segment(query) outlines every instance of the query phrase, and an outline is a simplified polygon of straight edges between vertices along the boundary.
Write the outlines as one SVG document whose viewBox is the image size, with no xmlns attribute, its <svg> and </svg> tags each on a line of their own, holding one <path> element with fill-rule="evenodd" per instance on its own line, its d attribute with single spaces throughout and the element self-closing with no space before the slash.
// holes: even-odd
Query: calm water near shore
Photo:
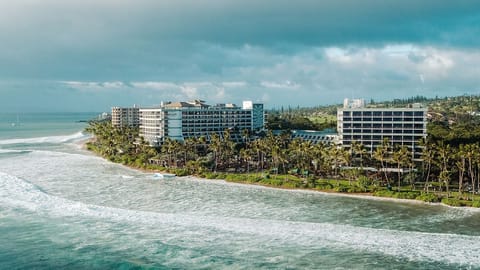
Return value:
<svg viewBox="0 0 480 270">
<path fill-rule="evenodd" d="M 85 124 L 76 122 L 96 114 L 49 114 L 20 116 L 20 124 L 11 125 L 18 118 L 14 115 L 0 117 L 0 269 L 127 269 L 132 268 L 175 269 L 333 269 L 477 269 L 480 263 L 480 212 L 474 209 L 454 208 L 444 206 L 363 199 L 311 192 L 282 190 L 191 178 L 157 179 L 150 173 L 139 172 L 104 160 L 82 150 L 80 142 L 88 137 L 81 132 Z"/>
</svg>

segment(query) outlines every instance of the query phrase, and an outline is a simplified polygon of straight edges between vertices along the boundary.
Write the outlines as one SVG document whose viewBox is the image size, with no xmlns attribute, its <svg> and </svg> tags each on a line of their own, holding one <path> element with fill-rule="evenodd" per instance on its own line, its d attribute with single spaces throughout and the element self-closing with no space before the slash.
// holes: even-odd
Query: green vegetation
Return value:
<svg viewBox="0 0 480 270">
<path fill-rule="evenodd" d="M 460 97 L 428 100 L 418 96 L 407 102 L 422 100 L 431 105 L 427 139 L 422 141 L 422 161 L 413 160 L 406 148 L 395 145 L 386 140 L 371 153 L 367 152 L 364 146 L 354 141 L 350 150 L 332 145 L 316 144 L 297 138 L 293 139 L 288 131 L 276 136 L 268 131 L 263 137 L 253 139 L 247 131 L 240 131 L 243 141 L 239 143 L 232 142 L 229 130 L 212 136 L 208 143 L 205 138 L 189 139 L 182 142 L 167 139 L 160 148 L 151 148 L 138 135 L 138 129 L 126 128 L 113 128 L 109 122 L 91 122 L 87 130 L 95 135 L 95 139 L 87 144 L 87 148 L 112 161 L 137 168 L 170 172 L 179 175 L 196 175 L 209 179 L 224 179 L 231 182 L 246 183 L 286 188 L 302 188 L 334 192 L 357 193 L 370 193 L 376 196 L 419 200 L 427 202 L 441 202 L 454 206 L 467 206 L 480 207 L 480 199 L 480 119 L 477 115 L 480 102 L 480 97 Z M 291 129 L 317 129 L 321 126 L 335 126 L 334 120 L 335 106 L 269 112 L 270 128 Z M 387 105 L 395 106 L 405 101 L 397 101 Z"/>
<path fill-rule="evenodd" d="M 293 130 L 297 129 L 304 130 L 313 130 L 336 129 L 336 115 L 337 105 L 332 105 L 330 106 L 321 106 L 309 108 L 300 108 L 292 109 L 292 108 L 276 110 L 269 110 L 267 118 L 267 129 L 272 130 Z"/>
<path fill-rule="evenodd" d="M 422 193 L 414 199 L 419 200 L 426 202 L 433 203 L 439 202 L 442 199 L 437 195 L 432 193 Z"/>
</svg>

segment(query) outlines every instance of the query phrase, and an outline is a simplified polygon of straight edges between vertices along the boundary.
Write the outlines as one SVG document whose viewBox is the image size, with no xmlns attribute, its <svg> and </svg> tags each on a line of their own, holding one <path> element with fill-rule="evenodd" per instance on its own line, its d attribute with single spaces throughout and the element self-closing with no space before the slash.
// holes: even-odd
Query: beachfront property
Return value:
<svg viewBox="0 0 480 270">
<path fill-rule="evenodd" d="M 350 148 L 353 142 L 355 141 L 363 144 L 367 151 L 372 153 L 378 145 L 381 145 L 384 139 L 387 137 L 392 145 L 398 145 L 407 146 L 415 159 L 420 158 L 421 148 L 419 145 L 419 139 L 427 137 L 427 109 L 420 104 L 413 104 L 404 108 L 369 108 L 365 106 L 365 101 L 356 99 L 354 100 L 345 99 L 343 107 L 337 110 L 337 129 L 340 143 L 343 147 Z"/>
<path fill-rule="evenodd" d="M 246 130 L 253 132 L 263 130 L 265 121 L 263 104 L 244 101 L 242 108 L 236 105 L 231 103 L 224 104 L 208 105 L 203 100 L 195 100 L 186 102 L 173 102 L 161 103 L 160 106 L 153 108 L 141 108 L 139 116 L 140 128 L 140 135 L 148 142 L 152 145 L 159 145 L 167 138 L 183 141 L 188 138 L 198 138 L 203 136 L 208 141 L 213 133 L 219 134 L 221 136 L 226 129 L 232 130 L 233 139 L 236 140 L 241 140 L 241 131 Z"/>
<path fill-rule="evenodd" d="M 132 127 L 139 127 L 140 124 L 139 119 L 140 119 L 139 114 L 140 113 L 139 108 L 135 105 L 132 107 L 112 107 L 111 112 L 111 122 L 114 127 L 121 127 L 125 126 Z"/>
</svg>

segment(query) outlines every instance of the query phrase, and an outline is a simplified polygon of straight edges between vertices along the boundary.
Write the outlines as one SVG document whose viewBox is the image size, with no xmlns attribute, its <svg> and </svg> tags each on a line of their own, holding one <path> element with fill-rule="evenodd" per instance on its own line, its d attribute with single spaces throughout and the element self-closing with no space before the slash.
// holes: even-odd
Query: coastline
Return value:
<svg viewBox="0 0 480 270">
<path fill-rule="evenodd" d="M 412 199 L 402 199 L 398 198 L 386 197 L 374 196 L 373 193 L 365 192 L 367 193 L 350 193 L 338 192 L 330 190 L 323 190 L 303 188 L 292 188 L 272 186 L 263 184 L 253 183 L 248 183 L 234 182 L 223 179 L 208 179 L 193 175 L 185 176 L 181 178 L 188 178 L 199 179 L 199 181 L 213 181 L 222 182 L 230 185 L 247 186 L 270 189 L 287 191 L 288 192 L 299 192 L 315 194 L 320 194 L 329 196 L 346 197 L 351 197 L 355 198 L 372 200 L 381 201 L 386 201 L 408 203 L 418 204 L 437 205 L 442 205 L 449 206 L 441 203 L 430 203 L 418 200 Z M 478 209 L 480 212 L 480 209 L 471 207 L 474 209 Z M 466 207 L 457 207 L 460 208 L 468 208 Z M 135 169 L 128 166 L 125 167 Z"/>
<path fill-rule="evenodd" d="M 331 196 L 336 196 L 381 201 L 396 202 L 412 204 L 421 204 L 435 206 L 441 206 L 458 209 L 480 211 L 480 208 L 468 206 L 454 206 L 439 202 L 426 202 L 421 200 L 398 198 L 382 196 L 377 196 L 370 192 L 363 192 L 359 193 L 353 192 L 340 192 L 330 189 L 326 190 L 322 190 L 311 188 L 298 188 L 288 187 L 269 185 L 261 183 L 256 183 L 237 181 L 232 181 L 225 179 L 211 179 L 192 174 L 190 175 L 176 177 L 192 178 L 199 179 L 199 181 L 216 181 L 234 185 L 250 186 L 270 189 L 281 190 L 292 192 L 306 192 L 314 194 L 321 194 Z M 94 140 L 92 137 L 81 142 L 82 148 L 85 151 L 112 163 L 134 170 L 145 173 L 171 173 L 168 171 L 155 169 L 143 168 L 121 163 L 117 163 L 110 161 L 94 151 L 88 150 L 86 144 Z M 230 173 L 223 173 L 227 175 Z"/>
</svg>

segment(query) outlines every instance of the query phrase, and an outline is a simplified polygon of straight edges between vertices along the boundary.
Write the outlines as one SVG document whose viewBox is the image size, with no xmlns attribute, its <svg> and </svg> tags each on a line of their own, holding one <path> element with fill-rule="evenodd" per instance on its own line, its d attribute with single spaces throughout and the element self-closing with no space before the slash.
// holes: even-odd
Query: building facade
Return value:
<svg viewBox="0 0 480 270">
<path fill-rule="evenodd" d="M 134 127 L 139 127 L 140 121 L 140 119 L 139 108 L 134 105 L 134 107 L 112 107 L 111 114 L 112 118 L 111 119 L 112 125 L 115 127 L 121 127 L 125 126 Z"/>
<path fill-rule="evenodd" d="M 345 148 L 350 148 L 354 141 L 361 143 L 371 153 L 387 138 L 393 146 L 399 145 L 406 146 L 411 151 L 414 158 L 420 158 L 421 148 L 419 145 L 419 139 L 427 137 L 427 109 L 417 103 L 405 108 L 368 108 L 364 106 L 363 102 L 344 102 L 344 108 L 337 109 L 337 129 L 340 142 Z"/>
<path fill-rule="evenodd" d="M 213 133 L 222 135 L 226 128 L 238 133 L 244 130 L 254 131 L 263 129 L 264 121 L 263 104 L 257 104 L 250 102 L 244 102 L 244 106 L 239 107 L 234 104 L 219 104 L 212 106 L 205 104 L 204 101 L 197 100 L 189 102 L 178 102 L 162 104 L 158 108 L 140 109 L 140 135 L 152 145 L 160 145 L 166 137 L 182 141 L 188 138 L 198 138 L 203 136 L 208 141 Z"/>
<path fill-rule="evenodd" d="M 306 141 L 309 141 L 315 144 L 322 143 L 327 145 L 329 144 L 333 144 L 335 145 L 339 143 L 338 136 L 336 133 L 327 131 L 321 131 L 301 130 L 296 130 L 292 131 L 292 138 L 300 138 Z"/>
</svg>

